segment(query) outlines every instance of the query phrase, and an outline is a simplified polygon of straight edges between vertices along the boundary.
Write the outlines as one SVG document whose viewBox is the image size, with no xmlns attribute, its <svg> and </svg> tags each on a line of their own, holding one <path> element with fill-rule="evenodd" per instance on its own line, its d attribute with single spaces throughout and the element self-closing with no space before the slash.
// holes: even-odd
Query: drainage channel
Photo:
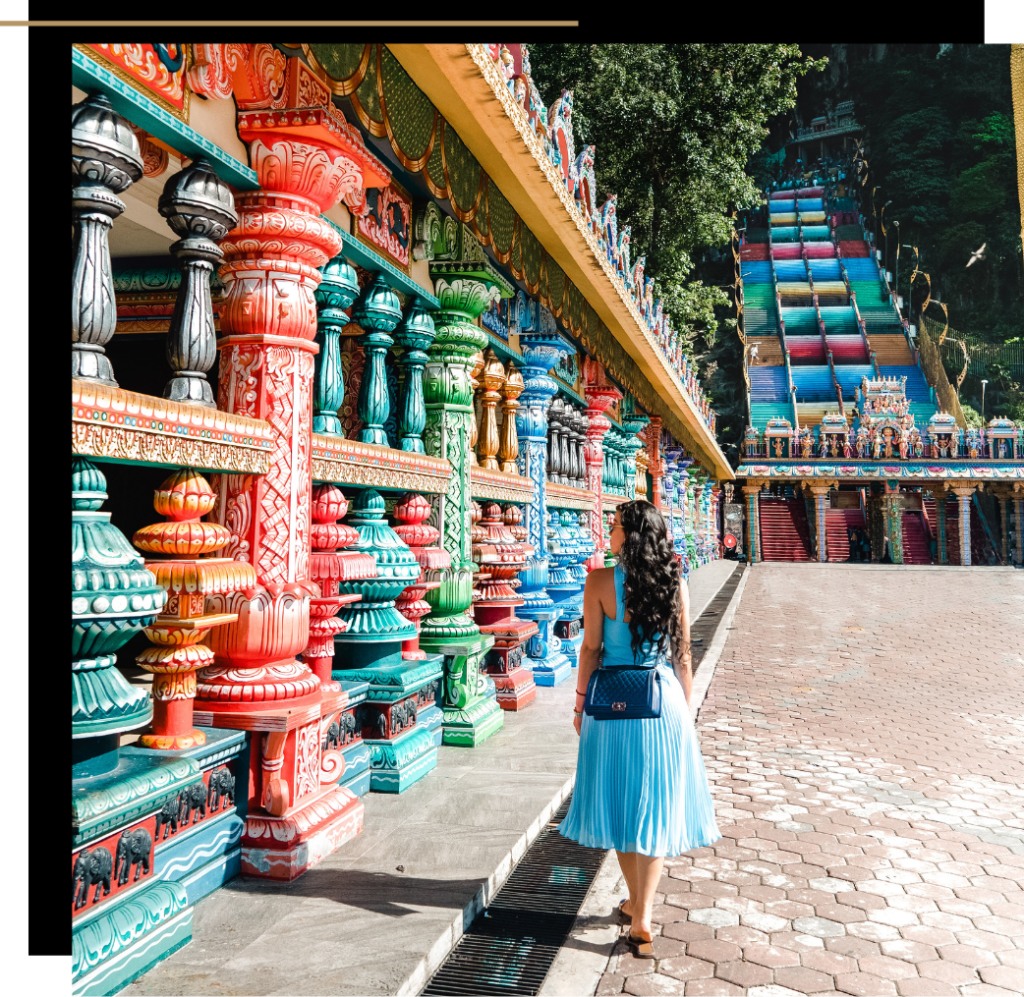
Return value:
<svg viewBox="0 0 1024 997">
<path fill-rule="evenodd" d="M 711 644 L 725 612 L 747 567 L 745 564 L 741 564 L 732 573 L 715 596 L 705 608 L 698 619 L 691 624 L 692 666 L 693 674 L 696 675 Z"/>
<path fill-rule="evenodd" d="M 488 907 L 475 920 L 423 991 L 423 995 L 536 995 L 571 929 L 607 851 L 585 848 L 561 836 L 556 827 L 568 812 L 571 796 L 566 799 L 534 841 Z"/>
</svg>

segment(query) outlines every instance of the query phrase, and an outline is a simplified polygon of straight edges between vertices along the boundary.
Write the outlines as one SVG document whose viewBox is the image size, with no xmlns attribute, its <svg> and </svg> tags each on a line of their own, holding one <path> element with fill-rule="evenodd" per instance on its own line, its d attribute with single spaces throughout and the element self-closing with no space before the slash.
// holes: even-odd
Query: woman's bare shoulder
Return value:
<svg viewBox="0 0 1024 997">
<path fill-rule="evenodd" d="M 587 576 L 587 581 L 594 579 L 594 585 L 602 586 L 613 580 L 614 576 L 614 567 L 604 567 L 591 570 Z"/>
</svg>

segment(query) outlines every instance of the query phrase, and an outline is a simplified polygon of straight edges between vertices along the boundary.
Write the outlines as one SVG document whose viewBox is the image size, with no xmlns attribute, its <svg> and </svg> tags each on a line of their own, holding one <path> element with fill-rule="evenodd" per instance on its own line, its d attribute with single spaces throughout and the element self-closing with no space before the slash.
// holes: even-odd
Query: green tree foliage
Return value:
<svg viewBox="0 0 1024 997">
<path fill-rule="evenodd" d="M 929 273 L 956 326 L 1000 343 L 1024 329 L 1024 291 L 1008 45 L 952 45 L 940 53 L 931 45 L 896 51 L 879 61 L 852 60 L 849 73 L 849 95 L 855 102 L 857 118 L 868 128 L 872 185 L 879 184 L 879 203 L 893 199 L 885 219 L 901 221 L 901 242 L 919 246 L 921 267 Z M 906 250 L 901 250 L 901 293 L 909 294 L 909 269 L 904 266 Z M 986 258 L 967 268 L 966 263 L 982 243 L 987 243 Z M 926 291 L 914 281 L 914 307 L 922 305 Z"/>
<path fill-rule="evenodd" d="M 646 274 L 654 279 L 673 326 L 686 340 L 692 353 L 694 336 L 703 329 L 712 343 L 720 320 L 715 311 L 729 300 L 723 290 L 693 277 L 695 261 L 707 247 L 726 247 L 731 237 L 730 210 L 758 202 L 758 186 L 745 170 L 747 159 L 761 148 L 769 118 L 795 105 L 797 80 L 811 69 L 814 61 L 803 58 L 796 44 L 571 44 L 530 45 L 533 79 L 548 106 L 566 89 L 574 92 L 573 124 L 578 152 L 584 144 L 594 144 L 599 205 L 609 194 L 617 193 L 619 225 L 631 224 L 631 259 L 646 255 Z"/>
</svg>

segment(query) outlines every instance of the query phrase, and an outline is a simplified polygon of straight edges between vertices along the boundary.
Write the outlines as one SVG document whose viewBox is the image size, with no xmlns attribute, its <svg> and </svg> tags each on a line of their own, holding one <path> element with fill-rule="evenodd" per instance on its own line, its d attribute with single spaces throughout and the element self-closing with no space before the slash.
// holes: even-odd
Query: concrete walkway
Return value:
<svg viewBox="0 0 1024 997">
<path fill-rule="evenodd" d="M 876 997 L 1019 997 L 1024 991 L 1024 573 L 1012 569 L 962 570 L 872 566 L 758 564 L 748 570 L 743 594 L 697 726 L 723 837 L 717 844 L 668 861 L 656 904 L 655 962 L 635 960 L 619 942 L 597 994 L 751 995 L 758 997 L 849 994 Z"/>
<path fill-rule="evenodd" d="M 417 993 L 500 885 L 572 786 L 579 742 L 571 722 L 576 675 L 558 687 L 538 689 L 536 701 L 521 713 L 506 713 L 504 729 L 475 750 L 441 746 L 436 770 L 401 796 L 367 794 L 364 832 L 295 882 L 287 885 L 237 879 L 196 905 L 193 941 L 122 991 L 130 995 L 241 994 L 368 995 Z M 690 575 L 691 613 L 696 619 L 736 567 L 735 561 L 709 563 Z"/>
</svg>

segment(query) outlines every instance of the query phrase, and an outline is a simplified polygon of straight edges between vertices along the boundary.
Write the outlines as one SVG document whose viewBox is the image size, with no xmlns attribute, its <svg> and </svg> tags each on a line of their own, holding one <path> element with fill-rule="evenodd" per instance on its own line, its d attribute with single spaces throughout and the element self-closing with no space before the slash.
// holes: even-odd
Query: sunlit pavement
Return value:
<svg viewBox="0 0 1024 997">
<path fill-rule="evenodd" d="M 697 724 L 723 838 L 717 844 L 668 861 L 655 906 L 657 960 L 636 960 L 619 942 L 597 994 L 775 995 L 822 994 L 1003 997 L 1024 993 L 1024 572 L 1007 569 L 914 569 L 871 566 L 759 564 L 751 569 L 734 623 Z"/>
</svg>

